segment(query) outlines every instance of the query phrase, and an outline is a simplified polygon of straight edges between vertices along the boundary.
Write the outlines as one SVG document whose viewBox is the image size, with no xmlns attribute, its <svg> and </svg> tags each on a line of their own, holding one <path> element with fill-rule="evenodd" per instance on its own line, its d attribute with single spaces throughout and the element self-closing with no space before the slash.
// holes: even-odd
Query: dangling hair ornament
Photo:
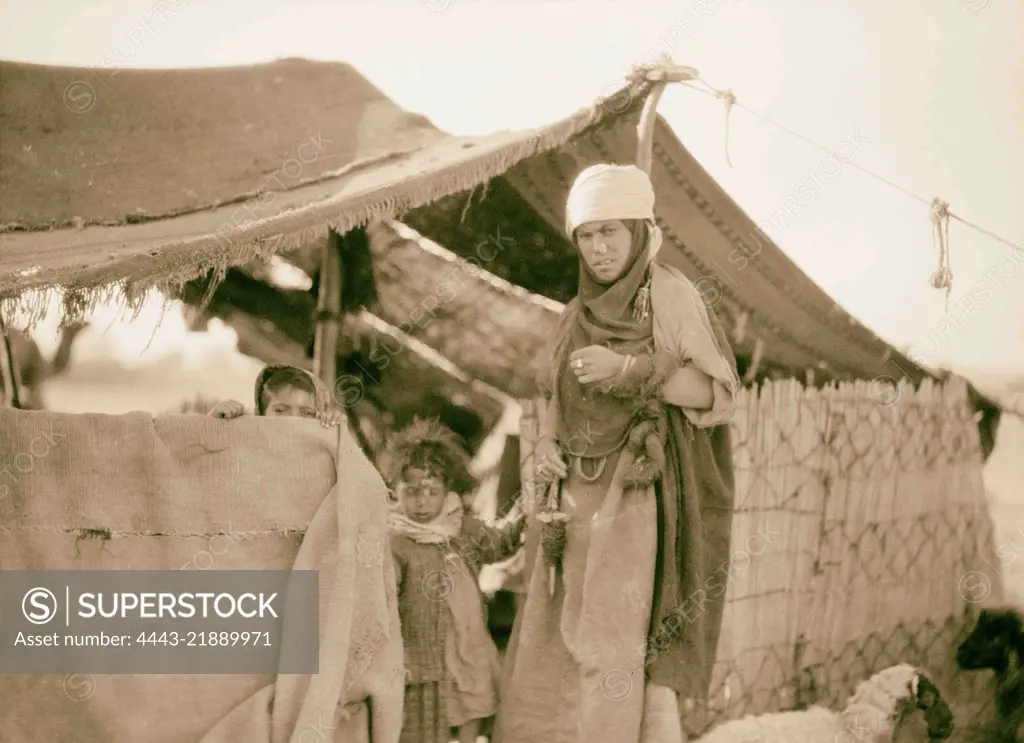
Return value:
<svg viewBox="0 0 1024 743">
<path fill-rule="evenodd" d="M 633 313 L 634 319 L 638 322 L 642 322 L 647 319 L 650 312 L 650 307 L 651 279 L 649 271 L 644 283 L 639 289 L 634 300 Z"/>
<path fill-rule="evenodd" d="M 644 282 L 637 292 L 633 306 L 633 317 L 638 322 L 644 322 L 651 312 L 651 275 L 650 264 L 661 248 L 663 239 L 661 230 L 654 219 L 648 220 L 649 233 L 647 251 L 647 258 L 648 266 Z"/>
</svg>

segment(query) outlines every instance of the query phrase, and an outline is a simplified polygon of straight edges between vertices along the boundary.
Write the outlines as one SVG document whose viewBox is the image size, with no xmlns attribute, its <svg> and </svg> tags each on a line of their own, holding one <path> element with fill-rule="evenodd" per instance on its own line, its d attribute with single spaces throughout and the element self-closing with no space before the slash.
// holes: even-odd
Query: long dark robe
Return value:
<svg viewBox="0 0 1024 743">
<path fill-rule="evenodd" d="M 707 699 L 722 625 L 731 545 L 731 530 L 735 496 L 730 425 L 702 428 L 692 425 L 679 407 L 667 405 L 666 467 L 661 481 L 655 484 L 659 514 L 659 547 L 648 654 L 648 677 L 652 683 L 673 688 L 682 698 Z M 735 372 L 735 359 L 723 327 L 711 308 L 707 310 L 717 340 Z"/>
<path fill-rule="evenodd" d="M 668 418 L 667 465 L 664 480 L 656 485 L 659 514 L 659 548 L 648 655 L 648 677 L 652 683 L 670 687 L 684 698 L 705 699 L 708 693 L 722 625 L 734 498 L 731 439 L 728 425 L 701 430 L 690 424 L 680 410 L 670 408 Z"/>
<path fill-rule="evenodd" d="M 651 682 L 671 688 L 683 698 L 702 700 L 708 696 L 722 624 L 731 547 L 731 530 L 735 496 L 730 425 L 700 428 L 690 423 L 680 408 L 666 404 L 667 428 L 665 443 L 666 465 L 662 478 L 655 486 L 658 508 L 659 540 L 651 628 L 649 632 L 646 665 L 647 677 Z M 735 358 L 723 327 L 712 308 L 706 309 L 716 340 L 735 373 Z M 558 350 L 571 328 L 571 302 L 550 347 Z M 543 357 L 542 367 L 554 371 L 550 360 L 561 358 L 555 349 Z"/>
</svg>

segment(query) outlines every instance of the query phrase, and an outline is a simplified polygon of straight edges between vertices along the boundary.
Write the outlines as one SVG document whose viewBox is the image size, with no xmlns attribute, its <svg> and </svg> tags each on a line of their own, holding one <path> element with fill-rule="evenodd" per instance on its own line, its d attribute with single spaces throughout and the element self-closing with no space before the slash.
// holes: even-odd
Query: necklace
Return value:
<svg viewBox="0 0 1024 743">
<path fill-rule="evenodd" d="M 594 473 L 589 475 L 584 472 L 583 457 L 574 457 L 575 469 L 580 478 L 586 482 L 591 483 L 597 481 L 603 473 L 607 462 L 607 456 L 598 459 Z"/>
</svg>

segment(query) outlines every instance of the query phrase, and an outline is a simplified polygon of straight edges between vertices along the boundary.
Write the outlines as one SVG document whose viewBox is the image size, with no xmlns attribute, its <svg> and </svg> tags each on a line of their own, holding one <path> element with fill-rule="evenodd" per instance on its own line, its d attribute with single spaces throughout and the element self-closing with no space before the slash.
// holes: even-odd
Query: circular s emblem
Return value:
<svg viewBox="0 0 1024 743">
<path fill-rule="evenodd" d="M 58 609 L 56 597 L 50 590 L 42 587 L 36 587 L 28 591 L 23 598 L 22 607 L 23 613 L 26 619 L 33 624 L 40 625 L 48 623 L 56 616 Z"/>
</svg>

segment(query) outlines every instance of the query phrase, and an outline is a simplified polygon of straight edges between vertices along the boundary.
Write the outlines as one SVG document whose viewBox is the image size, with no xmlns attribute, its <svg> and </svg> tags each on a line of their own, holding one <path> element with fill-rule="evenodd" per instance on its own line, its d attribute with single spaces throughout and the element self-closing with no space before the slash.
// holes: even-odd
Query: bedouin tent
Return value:
<svg viewBox="0 0 1024 743">
<path fill-rule="evenodd" d="M 548 126 L 481 137 L 456 137 L 439 131 L 424 117 L 403 111 L 347 65 L 290 59 L 252 67 L 165 71 L 93 70 L 0 62 L 5 94 L 0 110 L 2 182 L 0 186 L 0 305 L 9 309 L 27 289 L 63 286 L 70 314 L 116 291 L 135 299 L 152 287 L 174 293 L 193 280 L 284 251 L 304 252 L 327 236 L 403 216 L 405 223 L 471 264 L 456 277 L 471 282 L 483 262 L 489 285 L 468 294 L 525 296 L 527 292 L 565 302 L 575 290 L 575 257 L 561 232 L 565 193 L 574 174 L 594 160 L 633 162 L 636 154 L 636 123 L 652 83 L 640 74 L 615 95 Z M 658 216 L 666 236 L 665 258 L 692 277 L 725 320 L 745 368 L 766 374 L 811 375 L 817 384 L 839 379 L 903 378 L 915 384 L 933 375 L 887 344 L 842 309 L 783 253 L 717 184 L 659 116 L 654 126 L 652 177 L 660 199 Z M 529 323 L 501 312 L 480 313 L 455 302 L 436 323 L 417 322 L 411 311 L 423 301 L 394 299 L 396 285 L 424 298 L 437 291 L 437 283 L 414 286 L 410 259 L 387 272 L 374 270 L 374 280 L 392 286 L 392 297 L 380 302 L 381 319 L 429 343 L 474 378 L 516 395 L 531 391 L 520 360 L 543 338 L 557 308 L 531 310 Z M 416 268 L 425 267 L 438 282 L 460 266 L 417 250 Z M 390 235 L 374 261 L 402 246 Z M 514 350 L 494 353 L 498 340 L 511 342 Z"/>
<path fill-rule="evenodd" d="M 347 65 L 287 60 L 252 67 L 169 71 L 95 70 L 0 63 L 4 92 L 0 107 L 0 309 L 37 316 L 44 303 L 30 290 L 62 288 L 68 318 L 115 294 L 137 303 L 150 288 L 186 296 L 196 285 L 215 290 L 230 267 L 248 268 L 275 253 L 300 255 L 332 234 L 346 236 L 365 226 L 371 237 L 377 295 L 359 321 L 386 334 L 394 329 L 433 349 L 469 378 L 520 398 L 535 394 L 523 362 L 542 341 L 559 307 L 575 290 L 576 258 L 561 232 L 565 195 L 575 172 L 595 161 L 633 162 L 637 152 L 637 122 L 654 83 L 642 70 L 616 94 L 548 126 L 481 137 L 451 136 L 397 107 Z M 45 415 L 70 433 L 87 429 L 97 442 L 119 441 L 124 432 L 139 433 L 142 478 L 123 483 L 124 500 L 96 496 L 102 482 L 75 483 L 68 471 L 107 471 L 133 451 L 85 444 L 32 470 L 0 504 L 0 523 L 9 537 L 0 546 L 0 566 L 177 568 L 242 512 L 247 514 L 239 551 L 229 552 L 224 566 L 283 567 L 303 555 L 298 543 L 317 507 L 307 493 L 329 493 L 334 480 L 324 459 L 315 486 L 298 475 L 270 490 L 239 462 L 314 459 L 316 432 L 301 430 L 275 440 L 257 421 L 228 435 L 212 421 L 183 417 Z M 727 326 L 747 381 L 798 376 L 817 386 L 841 380 L 904 379 L 913 385 L 939 376 L 918 366 L 852 318 L 788 259 L 686 150 L 660 117 L 653 124 L 652 174 L 666 243 L 661 256 L 692 278 Z M 218 684 L 170 678 L 98 678 L 87 705 L 76 701 L 54 680 L 6 677 L 4 725 L 54 738 L 75 729 L 101 731 L 108 740 L 190 741 L 273 679 L 236 679 Z M 184 495 L 159 487 L 169 470 L 147 465 L 146 457 L 167 456 L 198 440 L 237 460 L 230 471 L 247 473 L 235 491 L 212 498 L 206 472 L 174 471 L 195 489 Z M 10 462 L 35 432 L 27 413 L 4 411 L 0 456 Z M 424 307 L 456 269 L 462 290 L 424 321 Z M 981 446 L 990 441 L 998 410 L 972 392 L 972 402 L 983 410 Z M 413 281 L 410 265 L 429 266 L 439 285 Z M 310 320 L 283 332 L 305 348 Z M 479 312 L 486 296 L 516 312 Z M 93 553 L 82 547 L 82 534 L 103 536 Z M 397 217 L 443 249 L 403 232 Z M 362 690 L 338 681 L 331 692 Z M 403 303 L 395 286 L 414 289 Z M 245 310 L 259 320 L 260 307 Z"/>
</svg>

